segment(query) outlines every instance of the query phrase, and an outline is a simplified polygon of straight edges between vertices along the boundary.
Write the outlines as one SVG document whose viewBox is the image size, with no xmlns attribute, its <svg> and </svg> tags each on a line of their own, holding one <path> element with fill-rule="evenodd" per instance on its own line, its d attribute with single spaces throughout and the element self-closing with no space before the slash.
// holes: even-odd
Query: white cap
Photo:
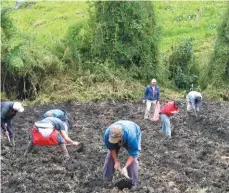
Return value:
<svg viewBox="0 0 229 193">
<path fill-rule="evenodd" d="M 14 110 L 19 112 L 23 112 L 24 110 L 24 109 L 21 103 L 19 102 L 14 102 L 13 107 Z"/>
</svg>

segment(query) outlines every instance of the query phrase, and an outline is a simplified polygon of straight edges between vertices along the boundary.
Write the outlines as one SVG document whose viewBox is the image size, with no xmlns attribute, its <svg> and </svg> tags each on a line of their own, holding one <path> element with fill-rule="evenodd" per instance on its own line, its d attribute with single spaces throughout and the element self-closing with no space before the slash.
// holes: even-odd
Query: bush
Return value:
<svg viewBox="0 0 229 193">
<path fill-rule="evenodd" d="M 193 53 L 192 37 L 182 42 L 178 46 L 178 47 L 173 48 L 172 52 L 168 60 L 169 66 L 169 79 L 173 81 L 176 87 L 180 88 L 181 89 L 186 89 L 186 90 L 190 88 L 191 84 L 196 84 L 198 79 L 198 70 L 195 63 L 195 59 Z"/>
<path fill-rule="evenodd" d="M 90 60 L 90 51 L 91 31 L 89 27 L 88 26 L 87 22 L 83 22 L 85 23 L 76 23 L 70 26 L 69 26 L 67 34 L 65 38 L 64 47 L 64 49 L 62 49 L 62 53 L 64 53 L 62 57 L 62 61 L 67 64 L 70 69 L 73 69 L 78 70 L 82 69 L 82 64 Z"/>
<path fill-rule="evenodd" d="M 122 66 L 126 68 L 131 68 L 135 66 L 143 68 L 145 74 L 140 76 L 139 78 L 145 78 L 149 73 L 151 76 L 152 69 L 157 70 L 158 60 L 158 45 L 157 32 L 154 11 L 152 4 L 152 2 L 128 2 L 106 1 L 104 2 L 96 2 L 92 4 L 90 15 L 90 27 L 93 33 L 92 35 L 91 54 L 92 58 L 97 58 L 103 62 L 107 60 L 112 61 L 118 66 Z"/>
<path fill-rule="evenodd" d="M 222 23 L 218 29 L 218 33 L 216 41 L 214 47 L 214 51 L 212 55 L 211 59 L 207 68 L 207 79 L 212 85 L 216 85 L 220 86 L 227 85 L 229 82 L 229 32 L 229 6 L 222 22 Z"/>
<path fill-rule="evenodd" d="M 57 57 L 44 48 L 37 42 L 29 36 L 25 34 L 21 34 L 15 27 L 13 22 L 10 17 L 10 13 L 11 9 L 1 9 L 1 15 L 2 21 L 1 26 L 2 56 L 1 61 L 2 65 L 1 72 L 1 83 L 2 91 L 6 93 L 10 98 L 10 95 L 16 95 L 16 98 L 22 99 L 29 98 L 36 96 L 38 92 L 42 86 L 42 82 L 44 79 L 44 77 L 63 69 L 63 65 L 58 59 Z"/>
</svg>

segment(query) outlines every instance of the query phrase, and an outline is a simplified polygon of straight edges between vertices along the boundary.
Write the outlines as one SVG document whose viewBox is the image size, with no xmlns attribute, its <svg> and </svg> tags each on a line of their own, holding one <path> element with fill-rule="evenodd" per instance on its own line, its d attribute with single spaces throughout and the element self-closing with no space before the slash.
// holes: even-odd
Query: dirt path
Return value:
<svg viewBox="0 0 229 193">
<path fill-rule="evenodd" d="M 117 192 L 111 185 L 103 181 L 101 174 L 106 152 L 103 143 L 103 134 L 106 128 L 113 122 L 122 119 L 132 120 L 141 126 L 143 130 L 142 143 L 142 151 L 140 159 L 140 167 L 139 171 L 140 179 L 139 186 L 129 192 L 156 192 L 173 193 L 196 192 L 201 189 L 205 192 L 222 193 L 229 192 L 229 103 L 207 101 L 203 105 L 204 110 L 198 121 L 193 117 L 188 120 L 186 115 L 184 109 L 172 119 L 173 134 L 173 139 L 166 139 L 160 132 L 161 124 L 154 125 L 149 121 L 143 120 L 144 109 L 144 105 L 139 103 L 132 103 L 106 102 L 94 103 L 92 102 L 83 104 L 77 103 L 67 103 L 54 106 L 40 106 L 27 108 L 23 114 L 17 115 L 14 120 L 15 134 L 17 147 L 15 152 L 7 152 L 8 147 L 2 145 L 1 150 L 1 189 L 3 193 L 23 192 L 56 193 L 67 192 L 84 193 Z M 72 157 L 67 163 L 62 163 L 61 154 L 59 147 L 42 147 L 36 148 L 34 152 L 26 157 L 22 156 L 29 140 L 29 131 L 35 120 L 39 120 L 42 113 L 51 108 L 61 108 L 68 111 L 73 121 L 73 129 L 70 133 L 70 138 L 84 142 L 85 146 L 83 152 L 77 153 L 74 147 L 68 147 L 70 153 Z M 120 159 L 124 162 L 127 157 L 125 150 L 121 150 Z"/>
</svg>

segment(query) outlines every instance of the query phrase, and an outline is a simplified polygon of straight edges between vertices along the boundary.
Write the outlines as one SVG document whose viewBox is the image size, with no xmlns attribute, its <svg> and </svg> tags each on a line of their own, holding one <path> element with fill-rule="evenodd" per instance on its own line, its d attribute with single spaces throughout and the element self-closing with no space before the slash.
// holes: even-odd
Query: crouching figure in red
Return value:
<svg viewBox="0 0 229 193">
<path fill-rule="evenodd" d="M 31 152 L 35 145 L 38 146 L 54 146 L 59 145 L 64 155 L 65 159 L 69 159 L 70 158 L 65 142 L 68 144 L 78 146 L 82 145 L 79 142 L 73 141 L 69 138 L 66 132 L 65 127 L 63 123 L 60 119 L 53 117 L 48 117 L 44 119 L 35 123 L 31 131 L 32 131 L 32 137 L 27 149 L 24 155 L 25 155 L 30 152 Z"/>
</svg>

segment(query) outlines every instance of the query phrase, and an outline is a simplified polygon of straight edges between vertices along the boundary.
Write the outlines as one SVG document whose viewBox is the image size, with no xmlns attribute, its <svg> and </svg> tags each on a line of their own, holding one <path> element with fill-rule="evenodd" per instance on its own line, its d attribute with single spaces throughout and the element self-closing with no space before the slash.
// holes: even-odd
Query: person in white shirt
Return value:
<svg viewBox="0 0 229 193">
<path fill-rule="evenodd" d="M 187 105 L 187 112 L 191 112 L 193 110 L 196 116 L 196 112 L 199 112 L 201 103 L 203 98 L 200 92 L 194 91 L 190 91 L 186 97 Z"/>
</svg>

